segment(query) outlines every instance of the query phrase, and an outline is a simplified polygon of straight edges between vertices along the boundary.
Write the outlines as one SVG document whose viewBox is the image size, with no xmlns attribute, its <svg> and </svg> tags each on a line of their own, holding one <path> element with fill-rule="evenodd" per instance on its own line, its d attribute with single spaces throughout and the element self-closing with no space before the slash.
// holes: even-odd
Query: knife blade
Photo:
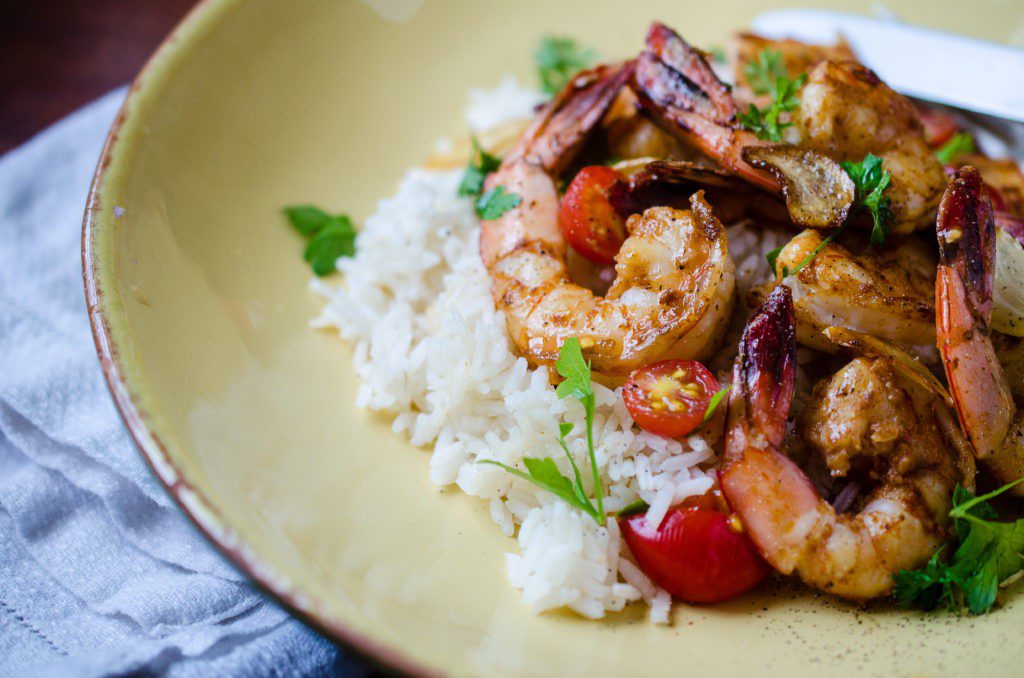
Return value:
<svg viewBox="0 0 1024 678">
<path fill-rule="evenodd" d="M 791 38 L 814 43 L 829 43 L 842 35 L 862 62 L 873 70 L 895 90 L 914 97 L 1024 123 L 1024 50 L 957 35 L 890 21 L 825 10 L 790 9 L 765 12 L 752 21 L 752 31 L 770 38 Z"/>
</svg>

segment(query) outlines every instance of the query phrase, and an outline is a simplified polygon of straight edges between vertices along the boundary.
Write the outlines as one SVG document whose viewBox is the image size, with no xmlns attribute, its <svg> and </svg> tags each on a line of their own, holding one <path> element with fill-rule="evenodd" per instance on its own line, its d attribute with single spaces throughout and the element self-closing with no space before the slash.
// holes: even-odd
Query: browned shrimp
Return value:
<svg viewBox="0 0 1024 678">
<path fill-rule="evenodd" d="M 509 333 L 519 352 L 534 364 L 552 364 L 566 338 L 577 336 L 595 371 L 613 379 L 625 376 L 638 365 L 666 358 L 703 359 L 715 350 L 727 326 L 734 300 L 734 268 L 728 253 L 726 232 L 699 191 L 691 197 L 689 210 L 655 206 L 627 219 L 628 236 L 616 257 L 615 280 L 603 298 L 569 279 L 566 261 L 566 245 L 558 224 L 559 199 L 554 180 L 594 129 L 629 75 L 631 66 L 600 67 L 578 77 L 543 110 L 488 182 L 488 187 L 502 186 L 522 201 L 493 221 L 483 221 L 481 228 L 481 255 L 491 277 L 494 302 L 504 314 Z"/>
<path fill-rule="evenodd" d="M 881 157 L 892 178 L 887 194 L 894 217 L 892 231 L 903 234 L 928 225 L 940 198 L 943 185 L 943 169 L 925 141 L 922 125 L 912 104 L 881 81 L 873 72 L 853 61 L 824 61 L 814 66 L 798 95 L 799 104 L 791 116 L 795 125 L 785 130 L 785 142 L 836 161 L 860 161 L 869 153 Z M 738 124 L 736 103 L 727 87 L 717 79 L 701 52 L 693 48 L 668 27 L 655 22 L 647 34 L 647 49 L 638 57 L 631 84 L 639 100 L 655 120 L 691 141 L 725 168 L 767 191 L 780 192 L 784 188 L 774 175 L 754 166 L 751 148 L 770 144 Z"/>
<path fill-rule="evenodd" d="M 1015 405 L 1010 388 L 989 336 L 989 323 L 991 319 L 995 248 L 995 227 L 990 200 L 978 170 L 971 165 L 957 170 L 942 199 L 937 224 L 940 258 L 936 283 L 936 329 L 938 345 L 960 424 L 981 465 L 1003 483 L 1024 477 L 1024 417 Z M 1011 492 L 1024 497 L 1024 489 L 1019 485 Z"/>
<path fill-rule="evenodd" d="M 753 167 L 742 158 L 742 149 L 748 146 L 768 144 L 736 123 L 737 107 L 728 87 L 718 79 L 702 53 L 690 45 L 671 29 L 656 21 L 649 29 L 646 40 L 647 49 L 638 57 L 631 85 L 645 109 L 666 128 L 681 135 L 727 169 L 760 187 L 778 193 L 781 189 L 777 180 L 769 173 Z"/>
<path fill-rule="evenodd" d="M 822 232 L 808 229 L 794 237 L 782 250 L 775 261 L 778 278 L 785 269 L 794 270 L 803 262 L 811 260 L 785 282 L 793 292 L 799 344 L 835 354 L 837 348 L 822 332 L 828 327 L 841 326 L 893 342 L 931 363 L 936 363 L 934 290 L 935 258 L 925 242 L 914 236 L 891 236 L 884 247 L 867 247 L 866 243 L 848 242 L 860 246 L 855 249 L 833 242 L 824 245 Z"/>
<path fill-rule="evenodd" d="M 901 569 L 914 568 L 927 561 L 946 537 L 945 527 L 953 489 L 963 478 L 932 409 L 938 404 L 932 394 L 900 378 L 898 368 L 885 357 L 859 357 L 817 386 L 804 416 L 804 439 L 821 455 L 833 475 L 852 479 L 864 488 L 849 512 L 839 512 L 820 496 L 805 473 L 781 451 L 794 387 L 795 345 L 794 311 L 788 287 L 778 286 L 745 329 L 734 368 L 724 463 L 720 476 L 723 491 L 764 558 L 782 574 L 796 574 L 808 585 L 858 602 L 889 593 L 894 583 L 893 575 Z"/>
<path fill-rule="evenodd" d="M 892 232 L 905 233 L 930 225 L 943 190 L 945 179 L 942 168 L 924 137 L 924 131 L 915 107 L 908 99 L 892 90 L 871 71 L 858 63 L 824 61 L 811 70 L 800 95 L 799 113 L 796 119 L 800 132 L 799 144 L 826 154 L 835 159 L 859 161 L 871 153 L 881 158 L 892 179 L 886 192 L 894 218 Z"/>
<path fill-rule="evenodd" d="M 841 38 L 833 45 L 810 44 L 790 39 L 771 39 L 747 32 L 737 34 L 731 45 L 732 57 L 730 61 L 734 66 L 734 78 L 735 82 L 734 95 L 739 102 L 753 102 L 759 105 L 764 105 L 770 101 L 770 95 L 755 95 L 752 91 L 746 73 L 746 66 L 752 62 L 756 62 L 762 52 L 769 50 L 776 52 L 780 55 L 782 65 L 789 78 L 795 78 L 810 70 L 819 63 L 826 60 L 837 61 L 852 61 L 856 59 L 848 44 Z"/>
</svg>

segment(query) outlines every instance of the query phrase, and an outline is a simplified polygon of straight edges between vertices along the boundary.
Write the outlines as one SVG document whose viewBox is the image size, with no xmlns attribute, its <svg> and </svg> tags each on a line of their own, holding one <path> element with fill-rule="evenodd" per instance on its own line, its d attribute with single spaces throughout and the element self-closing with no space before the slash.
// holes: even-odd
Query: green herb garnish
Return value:
<svg viewBox="0 0 1024 678">
<path fill-rule="evenodd" d="M 644 513 L 650 508 L 648 503 L 642 499 L 637 499 L 621 509 L 617 512 L 617 516 L 621 518 L 641 513 Z"/>
<path fill-rule="evenodd" d="M 591 383 L 591 371 L 589 363 L 583 359 L 579 340 L 572 336 L 564 343 L 555 366 L 557 373 L 565 379 L 556 389 L 556 394 L 561 400 L 570 395 L 577 399 L 584 406 L 586 425 L 586 439 L 596 495 L 597 509 L 601 519 L 599 522 L 603 524 L 605 520 L 601 485 L 594 447 L 592 430 L 595 406 L 595 398 Z"/>
<path fill-rule="evenodd" d="M 790 269 L 786 266 L 782 266 L 782 278 L 786 278 L 797 273 L 809 264 L 827 245 L 833 241 L 846 224 L 845 222 L 833 230 L 801 261 L 792 269 Z M 776 264 L 778 257 L 784 246 L 780 246 L 767 253 L 766 258 L 773 272 L 776 272 Z"/>
<path fill-rule="evenodd" d="M 727 63 L 727 56 L 723 47 L 719 45 L 712 45 L 707 51 L 713 62 L 723 64 Z"/>
<path fill-rule="evenodd" d="M 567 446 L 566 437 L 573 429 L 573 424 L 564 422 L 559 425 L 559 444 L 568 458 L 573 470 L 573 479 L 563 476 L 551 457 L 539 458 L 524 457 L 525 472 L 493 460 L 483 460 L 479 462 L 497 466 L 552 493 L 591 516 L 599 526 L 608 520 L 603 507 L 603 493 L 593 441 L 593 425 L 595 398 L 591 383 L 591 372 L 589 364 L 583 359 L 578 338 L 572 337 L 563 344 L 555 369 L 565 379 L 555 390 L 559 398 L 571 396 L 580 401 L 584 408 L 586 423 L 586 439 L 594 486 L 595 498 L 593 503 L 585 492 L 580 471 Z"/>
<path fill-rule="evenodd" d="M 752 90 L 757 94 L 767 94 L 773 91 L 776 81 L 789 78 L 782 60 L 781 53 L 776 50 L 764 49 L 759 52 L 755 60 L 745 64 L 743 70 Z"/>
<path fill-rule="evenodd" d="M 954 163 L 960 155 L 971 153 L 975 152 L 975 144 L 973 139 L 969 133 L 957 133 L 938 150 L 935 154 L 940 163 L 945 165 Z"/>
<path fill-rule="evenodd" d="M 718 407 L 721 402 L 731 389 L 733 385 L 727 385 L 716 392 L 710 400 L 702 420 L 702 424 L 706 423 L 712 419 Z"/>
<path fill-rule="evenodd" d="M 472 148 L 470 158 L 458 189 L 458 196 L 479 197 L 483 191 L 484 183 L 488 175 L 498 169 L 502 159 L 486 152 L 480 145 L 476 137 L 472 135 L 471 140 Z"/>
<path fill-rule="evenodd" d="M 858 206 L 868 209 L 872 217 L 873 225 L 869 241 L 873 245 L 882 244 L 887 236 L 894 217 L 890 207 L 890 199 L 883 193 L 892 180 L 888 170 L 884 170 L 881 159 L 869 153 L 860 163 L 844 161 L 840 164 L 855 183 Z"/>
<path fill-rule="evenodd" d="M 350 218 L 346 215 L 331 215 L 317 207 L 309 205 L 285 207 L 284 212 L 293 227 L 309 240 L 304 253 L 304 258 L 310 265 L 315 274 L 322 277 L 336 270 L 337 259 L 341 257 L 350 257 L 354 255 L 356 231 Z"/>
<path fill-rule="evenodd" d="M 581 46 L 572 38 L 549 35 L 542 37 L 534 56 L 538 76 L 543 91 L 550 96 L 562 90 L 578 72 L 590 66 L 596 61 L 597 53 L 593 50 Z"/>
<path fill-rule="evenodd" d="M 478 217 L 486 221 L 496 220 L 507 211 L 516 207 L 522 202 L 520 196 L 507 192 L 504 186 L 498 185 L 485 193 L 475 202 L 475 209 Z"/>
<path fill-rule="evenodd" d="M 941 606 L 952 612 L 961 612 L 965 607 L 972 614 L 985 614 L 994 606 L 999 585 L 1024 569 L 1024 519 L 1011 522 L 999 522 L 997 513 L 987 501 L 1023 482 L 1023 477 L 979 498 L 959 486 L 955 489 L 950 517 L 954 519 L 957 547 L 947 563 L 943 561 L 943 554 L 949 544 L 940 549 L 922 569 L 911 571 L 903 570 L 897 574 L 894 594 L 901 607 L 917 607 L 929 611 Z"/>
<path fill-rule="evenodd" d="M 778 258 L 780 254 L 784 248 L 784 246 L 779 246 L 765 254 L 768 263 L 773 274 L 776 272 L 776 263 Z"/>
<path fill-rule="evenodd" d="M 772 102 L 762 110 L 750 103 L 748 112 L 738 114 L 738 121 L 747 129 L 754 132 L 758 138 L 777 142 L 782 141 L 782 131 L 793 123 L 779 121 L 781 114 L 793 111 L 799 104 L 797 93 L 807 79 L 807 74 L 802 74 L 793 80 L 788 77 L 779 52 L 767 49 L 759 52 L 757 59 L 745 65 L 744 71 L 753 91 L 758 94 L 771 94 Z"/>
</svg>

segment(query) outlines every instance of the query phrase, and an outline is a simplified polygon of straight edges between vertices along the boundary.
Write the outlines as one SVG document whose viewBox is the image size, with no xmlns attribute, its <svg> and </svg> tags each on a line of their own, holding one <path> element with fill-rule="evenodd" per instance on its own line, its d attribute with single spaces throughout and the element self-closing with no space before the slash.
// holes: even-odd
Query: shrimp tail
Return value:
<svg viewBox="0 0 1024 678">
<path fill-rule="evenodd" d="M 720 124 L 728 124 L 734 121 L 736 113 L 735 103 L 728 87 L 717 77 L 707 61 L 704 54 L 690 45 L 677 33 L 663 24 L 656 22 L 650 26 L 646 39 L 647 50 L 639 57 L 635 80 L 641 84 L 640 92 L 658 105 L 694 113 Z"/>
<path fill-rule="evenodd" d="M 788 287 L 781 285 L 775 288 L 745 328 L 734 365 L 732 389 L 729 396 L 727 433 L 724 463 L 719 475 L 722 490 L 729 504 L 737 513 L 759 551 L 773 567 L 784 574 L 791 574 L 798 566 L 823 510 L 822 503 L 815 489 L 800 468 L 780 451 L 794 390 L 795 364 L 795 319 L 791 293 Z M 790 515 L 806 516 L 807 520 L 798 520 L 793 528 L 780 533 L 776 526 L 789 520 Z"/>
<path fill-rule="evenodd" d="M 641 106 L 665 129 L 690 141 L 733 173 L 758 186 L 776 193 L 781 189 L 774 177 L 749 165 L 741 156 L 741 147 L 758 141 L 751 133 L 736 128 L 736 104 L 728 87 L 715 75 L 704 54 L 690 45 L 671 29 L 661 23 L 654 23 L 649 29 L 646 41 L 647 49 L 637 58 L 630 84 Z"/>
<path fill-rule="evenodd" d="M 507 165 L 523 160 L 538 166 L 550 175 L 558 175 L 571 165 L 579 151 L 631 76 L 634 64 L 630 61 L 615 65 L 601 65 L 578 74 L 542 110 L 504 160 Z"/>
<path fill-rule="evenodd" d="M 940 353 L 960 425 L 980 463 L 1001 482 L 1009 482 L 1024 475 L 1024 432 L 1006 378 L 989 336 L 995 256 L 995 226 L 990 199 L 978 172 L 973 166 L 965 166 L 956 171 L 941 201 L 936 228 L 941 252 L 936 281 L 936 331 Z M 1024 495 L 1024 490 L 1015 487 L 1014 495 Z"/>
<path fill-rule="evenodd" d="M 795 388 L 795 319 L 791 290 L 783 284 L 775 288 L 745 328 L 739 346 L 739 352 L 734 364 L 732 388 L 729 401 L 730 438 L 727 442 L 726 460 L 741 453 L 746 446 L 752 443 L 775 448 L 781 445 L 786 429 L 786 423 Z M 757 431 L 764 440 L 756 441 L 746 439 L 752 431 Z"/>
<path fill-rule="evenodd" d="M 995 253 L 996 245 L 993 212 L 987 190 L 977 169 L 968 165 L 956 171 L 941 201 L 936 226 L 940 252 L 941 265 L 955 270 L 964 284 L 967 302 L 974 316 L 987 326 L 991 319 Z"/>
</svg>

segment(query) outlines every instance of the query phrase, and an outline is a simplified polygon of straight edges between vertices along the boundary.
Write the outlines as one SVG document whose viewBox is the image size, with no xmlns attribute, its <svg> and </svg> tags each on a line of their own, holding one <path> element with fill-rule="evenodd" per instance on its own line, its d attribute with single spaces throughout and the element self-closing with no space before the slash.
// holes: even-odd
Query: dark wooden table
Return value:
<svg viewBox="0 0 1024 678">
<path fill-rule="evenodd" d="M 149 56 L 197 0 L 0 0 L 0 154 L 17 146 L 53 122 L 115 87 L 130 82 Z"/>
</svg>

